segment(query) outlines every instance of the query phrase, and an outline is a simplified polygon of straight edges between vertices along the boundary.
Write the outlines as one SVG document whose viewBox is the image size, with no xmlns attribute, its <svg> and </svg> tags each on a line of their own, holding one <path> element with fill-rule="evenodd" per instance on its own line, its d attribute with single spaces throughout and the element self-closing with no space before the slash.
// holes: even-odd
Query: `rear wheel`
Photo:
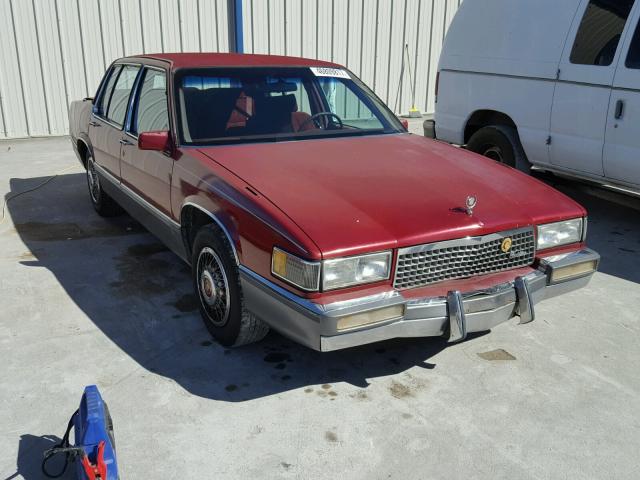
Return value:
<svg viewBox="0 0 640 480">
<path fill-rule="evenodd" d="M 198 296 L 200 312 L 206 327 L 215 339 L 224 346 L 238 346 L 256 342 L 264 338 L 269 330 L 269 326 L 245 308 L 238 267 L 235 258 L 226 238 L 214 225 L 207 225 L 198 230 L 192 250 L 192 273 L 194 288 Z"/>
<path fill-rule="evenodd" d="M 528 161 L 519 139 L 517 132 L 515 128 L 501 125 L 494 125 L 481 128 L 471 136 L 466 148 L 493 160 L 510 166 L 526 173 L 530 172 L 531 165 Z"/>
<path fill-rule="evenodd" d="M 86 161 L 86 170 L 89 193 L 92 204 L 97 213 L 101 216 L 106 217 L 111 217 L 119 215 L 123 212 L 122 208 L 103 190 L 100 179 L 98 175 L 94 159 L 88 151 Z"/>
</svg>

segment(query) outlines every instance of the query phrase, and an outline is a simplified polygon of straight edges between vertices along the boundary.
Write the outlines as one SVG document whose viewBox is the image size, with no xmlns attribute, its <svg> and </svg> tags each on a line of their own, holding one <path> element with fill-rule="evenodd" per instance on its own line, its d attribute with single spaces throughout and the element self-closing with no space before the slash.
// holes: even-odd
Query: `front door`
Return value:
<svg viewBox="0 0 640 480">
<path fill-rule="evenodd" d="M 640 22 L 633 36 L 626 39 L 622 52 L 629 52 L 620 58 L 613 85 L 606 130 L 604 154 L 604 171 L 607 178 L 619 183 L 630 184 L 635 187 L 640 185 L 640 47 Z M 640 15 L 640 9 L 636 16 Z"/>
<path fill-rule="evenodd" d="M 171 217 L 170 187 L 173 168 L 173 159 L 169 153 L 154 151 L 145 151 L 137 148 L 137 138 L 140 133 L 152 131 L 169 131 L 169 121 L 167 95 L 167 78 L 165 70 L 152 67 L 145 67 L 140 83 L 130 122 L 125 133 L 125 140 L 122 152 L 122 184 L 128 188 L 164 215 Z"/>
<path fill-rule="evenodd" d="M 120 159 L 122 143 L 123 129 L 129 104 L 131 91 L 140 67 L 132 65 L 117 66 L 112 72 L 104 91 L 101 95 L 94 110 L 89 126 L 89 137 L 92 143 L 95 160 L 97 164 L 107 170 L 115 179 L 119 180 L 121 176 L 120 165 Z"/>
<path fill-rule="evenodd" d="M 559 73 L 554 95 L 550 125 L 550 162 L 562 168 L 595 176 L 604 176 L 602 157 L 605 137 L 605 128 L 615 70 L 619 56 L 621 40 L 625 34 L 627 21 L 635 0 L 584 0 L 568 37 L 559 67 Z"/>
</svg>

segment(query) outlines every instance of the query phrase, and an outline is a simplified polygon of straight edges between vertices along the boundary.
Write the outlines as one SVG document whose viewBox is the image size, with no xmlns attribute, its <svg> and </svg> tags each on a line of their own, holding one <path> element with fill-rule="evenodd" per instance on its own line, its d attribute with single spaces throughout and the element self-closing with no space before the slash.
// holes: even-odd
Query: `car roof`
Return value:
<svg viewBox="0 0 640 480">
<path fill-rule="evenodd" d="M 224 53 L 161 53 L 157 54 L 148 54 L 126 57 L 127 59 L 138 58 L 152 59 L 169 62 L 174 70 L 179 68 L 192 67 L 214 67 L 261 66 L 290 66 L 313 67 L 324 67 L 343 68 L 341 65 L 330 62 L 305 58 L 274 55 L 246 54 Z"/>
</svg>

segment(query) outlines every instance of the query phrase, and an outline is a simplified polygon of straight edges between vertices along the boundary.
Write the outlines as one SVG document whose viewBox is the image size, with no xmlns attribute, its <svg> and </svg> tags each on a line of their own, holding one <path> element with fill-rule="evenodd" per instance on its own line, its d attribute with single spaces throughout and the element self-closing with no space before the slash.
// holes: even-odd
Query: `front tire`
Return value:
<svg viewBox="0 0 640 480">
<path fill-rule="evenodd" d="M 192 248 L 192 276 L 195 291 L 198 297 L 200 313 L 206 327 L 215 339 L 224 346 L 231 347 L 239 346 L 260 341 L 265 337 L 269 330 L 269 326 L 245 308 L 238 267 L 235 258 L 226 238 L 214 225 L 206 225 L 198 231 Z"/>
<path fill-rule="evenodd" d="M 515 128 L 501 125 L 494 125 L 481 128 L 471 136 L 466 148 L 469 150 L 501 163 L 505 164 L 526 173 L 530 173 L 531 165 L 527 159 Z"/>
<path fill-rule="evenodd" d="M 95 161 L 91 154 L 88 151 L 86 158 L 86 170 L 89 195 L 91 201 L 94 208 L 99 215 L 105 217 L 113 217 L 119 215 L 123 212 L 122 208 L 103 190 L 100 179 L 97 172 Z"/>
</svg>

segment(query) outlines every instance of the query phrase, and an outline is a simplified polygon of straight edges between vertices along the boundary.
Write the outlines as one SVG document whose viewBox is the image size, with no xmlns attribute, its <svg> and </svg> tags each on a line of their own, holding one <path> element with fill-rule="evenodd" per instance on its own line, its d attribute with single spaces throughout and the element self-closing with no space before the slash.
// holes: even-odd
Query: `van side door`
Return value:
<svg viewBox="0 0 640 480">
<path fill-rule="evenodd" d="M 621 44 L 627 29 L 626 25 L 635 0 L 583 0 L 567 39 L 560 64 L 554 95 L 550 124 L 549 153 L 551 163 L 563 169 L 597 177 L 604 176 L 602 156 L 605 138 L 605 128 L 613 81 Z"/>
<path fill-rule="evenodd" d="M 640 21 L 640 7 L 634 14 L 635 33 L 626 37 L 622 50 L 623 54 L 620 58 L 614 80 L 607 121 L 603 159 L 605 176 L 619 183 L 629 184 L 634 187 L 640 187 Z"/>
</svg>

